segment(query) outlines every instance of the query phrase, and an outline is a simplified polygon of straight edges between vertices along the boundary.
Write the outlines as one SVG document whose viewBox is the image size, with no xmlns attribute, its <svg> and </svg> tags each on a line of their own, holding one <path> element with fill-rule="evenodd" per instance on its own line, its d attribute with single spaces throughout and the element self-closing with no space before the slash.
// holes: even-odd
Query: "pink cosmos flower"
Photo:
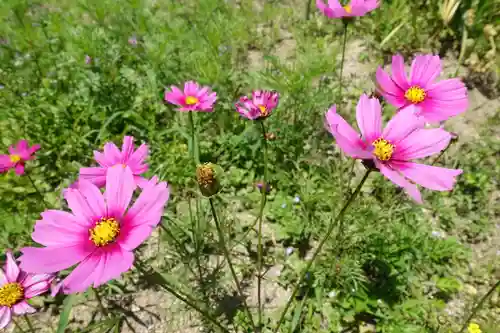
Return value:
<svg viewBox="0 0 500 333">
<path fill-rule="evenodd" d="M 195 81 L 189 81 L 184 84 L 184 92 L 175 86 L 171 86 L 171 91 L 165 91 L 165 100 L 172 104 L 180 106 L 179 111 L 202 111 L 209 112 L 213 111 L 213 106 L 217 97 L 216 93 L 211 91 L 209 87 L 200 87 Z"/>
<path fill-rule="evenodd" d="M 8 148 L 9 155 L 0 155 L 0 173 L 6 172 L 11 169 L 15 169 L 15 173 L 18 175 L 24 174 L 25 170 L 25 162 L 34 159 L 33 154 L 40 149 L 40 145 L 36 144 L 29 148 L 28 142 L 25 140 L 20 140 L 15 146 L 13 145 Z"/>
<path fill-rule="evenodd" d="M 91 284 L 95 288 L 119 276 L 131 268 L 134 260 L 133 250 L 148 238 L 160 221 L 169 196 L 169 190 L 166 182 L 156 183 L 156 179 L 151 180 L 144 188 L 131 208 L 128 208 L 131 202 L 135 187 L 132 171 L 129 167 L 115 166 L 107 169 L 106 189 L 104 194 L 92 183 L 82 180 L 78 189 L 67 189 L 64 194 L 71 212 L 56 210 L 48 210 L 42 213 L 42 219 L 36 222 L 35 229 L 32 235 L 33 240 L 46 247 L 27 247 L 20 250 L 23 254 L 19 259 L 23 270 L 34 273 L 53 273 L 78 265 L 62 282 L 62 291 L 67 294 L 85 291 Z"/>
<path fill-rule="evenodd" d="M 148 180 L 140 176 L 148 170 L 148 165 L 144 162 L 148 155 L 148 147 L 146 144 L 142 144 L 137 150 L 134 150 L 134 138 L 131 136 L 125 136 L 123 141 L 122 150 L 120 151 L 114 143 L 109 142 L 104 145 L 104 150 L 102 153 L 94 150 L 94 158 L 100 166 L 98 167 L 86 167 L 80 169 L 80 180 L 87 180 L 99 187 L 104 187 L 106 183 L 106 173 L 108 168 L 117 165 L 128 166 L 132 171 L 136 184 L 142 188 L 148 181 Z"/>
<path fill-rule="evenodd" d="M 323 14 L 329 18 L 357 17 L 366 15 L 369 12 L 379 7 L 381 3 L 377 0 L 353 0 L 348 4 L 344 6 L 341 5 L 338 0 L 328 0 L 328 4 L 325 4 L 324 0 L 316 0 L 317 7 Z"/>
<path fill-rule="evenodd" d="M 239 101 L 235 105 L 237 110 L 241 115 L 250 120 L 261 119 L 265 118 L 271 115 L 272 111 L 277 107 L 279 100 L 279 93 L 275 91 L 259 90 L 252 92 L 252 99 L 250 99 L 246 96 L 242 96 Z"/>
<path fill-rule="evenodd" d="M 440 74 L 442 70 L 441 61 L 439 56 L 427 55 L 419 55 L 415 57 L 412 63 L 409 78 L 406 76 L 403 57 L 399 54 L 392 57 L 392 77 L 379 67 L 376 74 L 376 77 L 380 92 L 389 103 L 399 108 L 403 108 L 409 105 L 416 106 L 417 114 L 425 118 L 427 122 L 435 123 L 446 120 L 451 117 L 464 112 L 468 106 L 467 90 L 463 82 L 456 78 L 434 82 Z"/>
<path fill-rule="evenodd" d="M 378 99 L 362 95 L 357 106 L 356 117 L 361 136 L 337 113 L 334 105 L 326 114 L 327 129 L 331 132 L 340 148 L 348 155 L 354 158 L 372 160 L 383 175 L 397 185 L 403 188 L 415 201 L 422 203 L 421 195 L 415 183 L 432 190 L 443 191 L 448 191 L 452 189 L 456 181 L 455 177 L 461 174 L 462 170 L 444 168 L 415 163 L 411 160 L 424 158 L 438 153 L 450 144 L 451 134 L 440 128 L 425 129 L 423 119 L 415 115 L 413 105 L 395 114 L 382 131 L 381 105 Z"/>
<path fill-rule="evenodd" d="M 42 294 L 48 291 L 52 280 L 54 277 L 50 274 L 28 274 L 20 269 L 12 255 L 11 251 L 7 251 L 6 256 L 7 259 L 4 268 L 4 270 L 0 269 L 0 329 L 5 328 L 10 322 L 13 314 L 18 315 L 30 314 L 37 311 L 25 301 L 29 299 Z"/>
</svg>

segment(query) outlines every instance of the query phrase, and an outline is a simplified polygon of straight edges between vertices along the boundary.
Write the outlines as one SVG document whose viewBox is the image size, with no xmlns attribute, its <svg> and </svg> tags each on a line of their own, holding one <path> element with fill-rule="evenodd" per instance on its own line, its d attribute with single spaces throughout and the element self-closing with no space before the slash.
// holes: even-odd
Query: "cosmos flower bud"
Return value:
<svg viewBox="0 0 500 333">
<path fill-rule="evenodd" d="M 265 192 L 270 193 L 272 189 L 272 187 L 268 182 L 265 186 L 263 181 L 260 181 L 256 183 L 256 187 L 262 192 L 265 188 Z"/>
<path fill-rule="evenodd" d="M 220 189 L 220 177 L 222 173 L 222 169 L 218 166 L 212 163 L 205 163 L 197 166 L 196 172 L 196 176 L 199 187 L 201 192 L 204 196 L 209 197 L 214 195 L 218 193 Z"/>
</svg>

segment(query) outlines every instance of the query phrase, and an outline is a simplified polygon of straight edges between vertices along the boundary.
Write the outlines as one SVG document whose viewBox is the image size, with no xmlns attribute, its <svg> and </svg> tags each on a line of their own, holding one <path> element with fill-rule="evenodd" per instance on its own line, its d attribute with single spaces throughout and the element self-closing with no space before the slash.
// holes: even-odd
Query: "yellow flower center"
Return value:
<svg viewBox="0 0 500 333">
<path fill-rule="evenodd" d="M 12 283 L 8 283 L 0 288 L 0 306 L 4 306 L 11 307 L 16 304 L 23 299 L 24 295 L 24 289 L 21 284 L 15 282 Z"/>
<path fill-rule="evenodd" d="M 199 101 L 199 99 L 195 97 L 191 96 L 187 96 L 189 97 L 186 97 L 185 102 L 187 105 L 194 105 L 198 103 Z"/>
<path fill-rule="evenodd" d="M 395 146 L 391 144 L 386 140 L 382 138 L 378 138 L 380 139 L 375 140 L 372 144 L 374 148 L 373 154 L 380 160 L 385 161 L 389 160 L 391 158 L 395 148 Z"/>
<path fill-rule="evenodd" d="M 90 239 L 96 246 L 101 247 L 113 242 L 117 237 L 120 231 L 119 223 L 113 218 L 101 218 L 96 224 L 93 228 L 89 229 Z"/>
<path fill-rule="evenodd" d="M 10 161 L 13 163 L 18 163 L 21 159 L 21 157 L 20 156 L 16 154 L 13 154 L 8 157 L 10 157 Z"/>
<path fill-rule="evenodd" d="M 266 106 L 262 105 L 258 105 L 259 111 L 260 109 L 261 116 L 266 116 L 267 114 L 267 110 Z"/>
<path fill-rule="evenodd" d="M 344 8 L 344 9 L 349 15 L 352 11 L 352 7 L 350 5 L 346 5 L 342 7 Z"/>
<path fill-rule="evenodd" d="M 215 181 L 215 173 L 213 167 L 210 163 L 207 163 L 202 165 L 198 165 L 196 171 L 197 181 L 200 186 L 208 187 L 209 186 Z"/>
<path fill-rule="evenodd" d="M 413 103 L 419 103 L 423 101 L 425 101 L 424 100 L 426 96 L 426 92 L 421 87 L 417 86 L 411 86 L 405 93 L 405 98 L 409 101 Z"/>
</svg>

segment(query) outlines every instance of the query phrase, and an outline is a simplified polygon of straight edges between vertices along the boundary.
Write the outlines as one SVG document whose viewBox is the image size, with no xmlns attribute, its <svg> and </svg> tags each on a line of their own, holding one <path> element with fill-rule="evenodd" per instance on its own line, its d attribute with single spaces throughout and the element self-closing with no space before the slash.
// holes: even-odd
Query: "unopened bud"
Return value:
<svg viewBox="0 0 500 333">
<path fill-rule="evenodd" d="M 272 186 L 269 184 L 264 185 L 265 183 L 261 181 L 260 181 L 256 183 L 256 186 L 261 192 L 265 190 L 267 192 L 265 193 L 270 193 L 272 189 Z"/>
<path fill-rule="evenodd" d="M 265 135 L 265 139 L 269 141 L 272 141 L 276 139 L 276 135 L 273 133 L 266 133 Z"/>
<path fill-rule="evenodd" d="M 220 183 L 219 178 L 222 173 L 222 169 L 218 166 L 212 163 L 205 163 L 197 166 L 196 173 L 197 180 L 201 193 L 205 196 L 209 197 L 214 195 L 218 193 L 220 189 Z"/>
</svg>

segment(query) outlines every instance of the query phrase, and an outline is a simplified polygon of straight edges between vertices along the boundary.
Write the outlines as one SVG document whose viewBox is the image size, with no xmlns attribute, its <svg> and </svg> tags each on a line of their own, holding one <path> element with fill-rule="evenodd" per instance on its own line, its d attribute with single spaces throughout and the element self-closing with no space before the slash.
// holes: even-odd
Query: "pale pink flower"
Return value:
<svg viewBox="0 0 500 333">
<path fill-rule="evenodd" d="M 125 136 L 123 140 L 122 150 L 120 151 L 114 143 L 111 142 L 105 143 L 103 152 L 94 151 L 94 158 L 100 166 L 96 167 L 86 167 L 80 169 L 80 180 L 87 180 L 99 187 L 105 186 L 106 182 L 106 173 L 108 168 L 117 165 L 128 166 L 131 170 L 134 176 L 134 180 L 138 186 L 142 188 L 148 181 L 148 180 L 140 176 L 148 170 L 148 166 L 145 162 L 145 160 L 148 156 L 148 147 L 146 144 L 142 144 L 137 150 L 134 150 L 134 138 L 131 136 Z"/>
<path fill-rule="evenodd" d="M 250 99 L 246 96 L 242 96 L 239 101 L 235 105 L 237 110 L 241 115 L 250 120 L 261 119 L 265 118 L 271 115 L 272 111 L 276 108 L 279 102 L 279 93 L 275 91 L 259 90 L 252 92 L 252 99 Z"/>
<path fill-rule="evenodd" d="M 404 60 L 400 54 L 392 56 L 392 76 L 390 76 L 383 70 L 379 67 L 376 74 L 378 88 L 383 97 L 391 104 L 401 109 L 409 105 L 416 106 L 417 115 L 424 117 L 427 122 L 436 123 L 465 112 L 468 106 L 467 90 L 464 84 L 460 79 L 455 78 L 435 82 L 442 70 L 441 59 L 436 55 L 417 55 L 412 62 L 410 73 L 408 79 L 405 71 Z"/>
<path fill-rule="evenodd" d="M 0 269 L 0 329 L 5 328 L 10 322 L 13 315 L 19 315 L 31 314 L 36 312 L 35 308 L 28 304 L 27 300 L 47 292 L 54 277 L 52 274 L 28 274 L 19 268 L 11 252 L 7 250 L 6 259 L 4 270 Z"/>
<path fill-rule="evenodd" d="M 200 87 L 195 81 L 189 81 L 184 84 L 184 89 L 182 92 L 177 86 L 171 86 L 171 91 L 165 91 L 165 100 L 172 104 L 180 106 L 177 111 L 200 111 L 209 112 L 213 111 L 214 104 L 217 98 L 217 94 L 211 91 L 209 87 Z"/>
<path fill-rule="evenodd" d="M 28 142 L 25 140 L 21 140 L 15 145 L 10 146 L 8 150 L 10 154 L 6 155 L 0 155 L 0 173 L 6 172 L 11 169 L 15 169 L 15 173 L 18 175 L 24 174 L 25 170 L 25 162 L 34 159 L 34 153 L 40 149 L 40 145 L 36 144 L 29 148 Z"/>
<path fill-rule="evenodd" d="M 132 267 L 134 260 L 133 250 L 148 238 L 161 220 L 165 206 L 169 197 L 169 190 L 166 182 L 156 183 L 156 179 L 151 180 L 142 191 L 133 205 L 129 208 L 136 187 L 130 167 L 115 166 L 107 169 L 106 189 L 103 195 L 93 183 L 82 180 L 77 189 L 66 189 L 64 196 L 71 211 L 49 210 L 42 213 L 42 219 L 37 221 L 32 236 L 33 240 L 45 247 L 28 247 L 21 249 L 22 255 L 19 259 L 23 270 L 34 273 L 54 273 L 77 265 L 62 282 L 62 291 L 67 294 L 85 291 L 90 286 L 97 287 L 111 280 L 118 278 Z M 53 291 L 57 292 L 56 286 Z"/>
<path fill-rule="evenodd" d="M 357 17 L 366 15 L 369 12 L 379 7 L 381 3 L 377 0 L 352 0 L 349 4 L 342 6 L 338 0 L 328 0 L 326 5 L 325 0 L 316 0 L 317 7 L 323 14 L 329 18 Z"/>
<path fill-rule="evenodd" d="M 415 163 L 411 160 L 424 158 L 438 153 L 448 146 L 451 138 L 451 134 L 440 128 L 425 129 L 423 119 L 415 115 L 413 105 L 395 114 L 382 131 L 381 105 L 378 99 L 362 95 L 357 106 L 356 117 L 361 136 L 337 113 L 334 105 L 326 114 L 326 126 L 335 138 L 338 145 L 346 154 L 352 157 L 367 160 L 372 160 L 381 173 L 395 184 L 403 188 L 415 201 L 422 203 L 421 195 L 415 183 L 432 190 L 443 191 L 451 191 L 456 181 L 455 177 L 461 174 L 462 170 L 445 168 Z"/>
</svg>

